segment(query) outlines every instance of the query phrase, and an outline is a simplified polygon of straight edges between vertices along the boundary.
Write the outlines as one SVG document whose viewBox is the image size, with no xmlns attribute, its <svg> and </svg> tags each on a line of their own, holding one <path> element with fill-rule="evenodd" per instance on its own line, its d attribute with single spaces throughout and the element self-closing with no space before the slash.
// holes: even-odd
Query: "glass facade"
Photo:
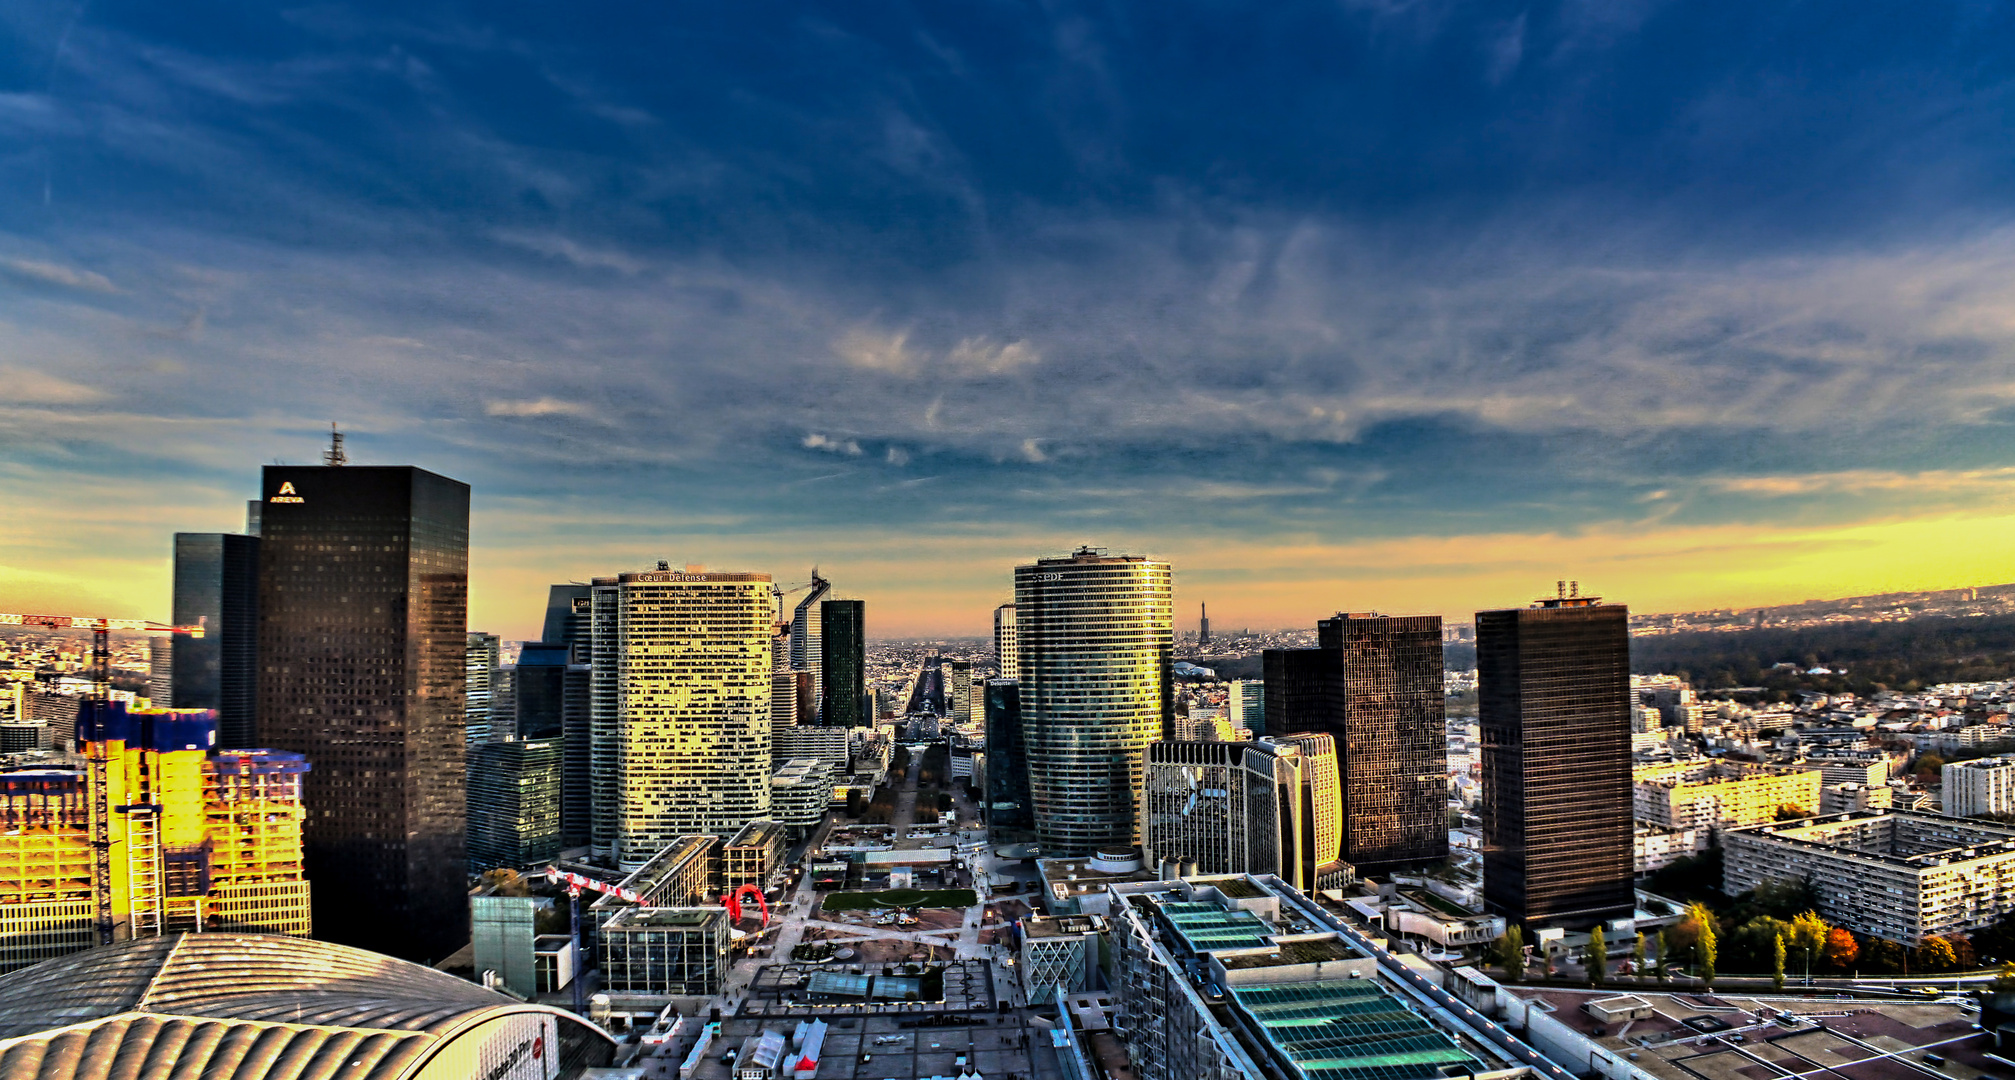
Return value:
<svg viewBox="0 0 2015 1080">
<path fill-rule="evenodd" d="M 987 681 L 984 692 L 985 754 L 984 796 L 987 826 L 991 835 L 1022 840 L 1032 829 L 1019 683 L 1011 679 L 996 679 Z"/>
<path fill-rule="evenodd" d="M 610 850 L 624 869 L 636 869 L 679 836 L 694 834 L 730 835 L 769 812 L 773 617 L 769 574 L 658 570 L 597 580 L 594 600 L 595 736 L 609 741 L 594 752 L 596 796 L 610 798 Z"/>
<path fill-rule="evenodd" d="M 465 684 L 469 487 L 413 467 L 269 466 L 263 470 L 260 556 L 258 744 L 307 756 L 305 846 L 318 937 L 411 958 L 440 959 L 469 942 L 466 891 Z"/>
<path fill-rule="evenodd" d="M 1169 564 L 1135 556 L 1107 556 L 1085 549 L 1067 557 L 1042 560 L 1015 568 L 1017 647 L 1031 808 L 1038 839 L 1048 857 L 1134 847 L 1140 842 L 1139 806 L 1146 745 L 1172 737 L 1172 573 Z"/>
<path fill-rule="evenodd" d="M 865 686 L 865 645 L 864 600 L 826 600 L 820 607 L 823 702 L 821 706 L 819 723 L 826 726 L 873 726 Z"/>
<path fill-rule="evenodd" d="M 1318 622 L 1319 648 L 1335 658 L 1333 670 L 1339 674 L 1340 722 L 1325 729 L 1335 738 L 1342 804 L 1343 859 L 1361 870 L 1444 861 L 1447 857 L 1447 753 L 1440 616 L 1341 615 Z"/>
<path fill-rule="evenodd" d="M 1542 601 L 1538 607 L 1477 613 L 1480 720 L 1483 744 L 1484 897 L 1488 908 L 1512 921 L 1584 925 L 1629 914 L 1634 910 L 1628 608 L 1577 598 Z"/>
<path fill-rule="evenodd" d="M 468 861 L 472 873 L 497 867 L 517 867 L 557 858 L 560 848 L 562 746 L 557 740 L 488 741 L 471 747 L 468 774 Z"/>
<path fill-rule="evenodd" d="M 220 745 L 229 748 L 254 747 L 258 673 L 258 595 L 259 537 L 217 533 L 176 533 L 174 540 L 173 624 L 180 626 L 203 624 L 204 636 L 174 635 L 172 646 L 169 707 L 217 709 Z"/>
</svg>

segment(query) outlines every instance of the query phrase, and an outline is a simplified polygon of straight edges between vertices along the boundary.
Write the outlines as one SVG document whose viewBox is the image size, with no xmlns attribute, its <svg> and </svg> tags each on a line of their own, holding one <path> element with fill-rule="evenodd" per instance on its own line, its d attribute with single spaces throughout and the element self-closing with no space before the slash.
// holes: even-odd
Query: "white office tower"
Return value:
<svg viewBox="0 0 2015 1080">
<path fill-rule="evenodd" d="M 1258 735 L 1267 735 L 1265 720 L 1264 682 L 1259 680 L 1238 680 L 1230 683 L 1227 707 L 1227 717 L 1234 727 L 1243 727 Z"/>
<path fill-rule="evenodd" d="M 999 679 L 1018 679 L 1018 659 L 1016 609 L 1015 604 L 1004 604 L 994 610 L 994 637 L 999 668 Z"/>
<path fill-rule="evenodd" d="M 1045 855 L 1064 856 L 1128 850 L 1140 842 L 1139 803 L 1146 746 L 1169 736 L 1172 725 L 1172 574 L 1169 564 L 1137 556 L 1110 556 L 1082 548 L 1068 557 L 1042 559 L 1015 569 L 1017 648 L 1024 744 L 1035 830 Z"/>
<path fill-rule="evenodd" d="M 1194 875 L 1235 873 L 1276 874 L 1293 884 L 1301 878 L 1299 852 L 1307 841 L 1299 748 L 1265 741 L 1243 742 L 1165 741 L 1149 745 L 1144 776 L 1144 844 L 1150 862 L 1172 859 L 1195 864 Z"/>
<path fill-rule="evenodd" d="M 831 589 L 831 583 L 821 578 L 814 566 L 810 587 L 795 609 L 789 629 L 789 669 L 810 674 L 812 689 L 810 700 L 816 709 L 817 703 L 823 701 L 823 663 L 821 602 Z M 799 722 L 805 724 L 818 723 L 818 717 L 800 715 Z"/>
<path fill-rule="evenodd" d="M 1964 817 L 1986 814 L 2008 814 L 2015 811 L 2015 757 L 1998 757 L 1946 763 L 1942 772 L 1942 811 L 1949 816 Z"/>
<path fill-rule="evenodd" d="M 768 574 L 708 572 L 698 567 L 676 572 L 660 564 L 660 569 L 595 580 L 592 595 L 595 670 L 591 682 L 596 848 L 613 856 L 624 870 L 635 870 L 679 836 L 698 834 L 729 836 L 770 811 L 772 636 L 771 580 Z"/>
<path fill-rule="evenodd" d="M 471 631 L 466 637 L 465 682 L 466 701 L 465 710 L 466 742 L 472 744 L 489 741 L 493 732 L 492 706 L 495 681 L 501 658 L 501 642 L 497 635 Z"/>
</svg>

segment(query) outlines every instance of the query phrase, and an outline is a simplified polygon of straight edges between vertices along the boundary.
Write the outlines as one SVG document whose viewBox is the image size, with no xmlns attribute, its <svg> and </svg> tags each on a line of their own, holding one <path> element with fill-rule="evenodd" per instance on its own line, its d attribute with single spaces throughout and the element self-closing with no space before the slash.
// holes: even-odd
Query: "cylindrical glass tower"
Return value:
<svg viewBox="0 0 2015 1080">
<path fill-rule="evenodd" d="M 1140 840 L 1138 815 L 1146 745 L 1168 737 L 1172 721 L 1172 573 L 1169 564 L 1137 556 L 1108 556 L 1086 547 L 1069 556 L 1016 567 L 1015 611 L 1018 659 L 1030 798 L 1036 832 L 1045 856 L 1076 855 L 1135 846 Z"/>
</svg>

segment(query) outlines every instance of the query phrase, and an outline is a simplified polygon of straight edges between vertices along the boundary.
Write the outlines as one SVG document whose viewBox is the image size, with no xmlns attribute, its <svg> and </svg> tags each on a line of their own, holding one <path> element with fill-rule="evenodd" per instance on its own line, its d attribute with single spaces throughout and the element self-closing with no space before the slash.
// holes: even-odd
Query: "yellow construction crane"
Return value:
<svg viewBox="0 0 2015 1080">
<path fill-rule="evenodd" d="M 111 701 L 109 633 L 113 630 L 181 634 L 201 638 L 205 632 L 202 621 L 193 626 L 176 626 L 143 620 L 37 614 L 0 613 L 0 624 L 62 629 L 82 629 L 92 631 L 93 639 L 91 671 L 92 695 L 86 700 L 102 709 Z M 108 796 L 108 765 L 102 739 L 87 743 L 92 792 L 92 844 L 95 855 L 93 886 L 99 944 L 113 943 L 113 912 L 110 825 L 111 811 Z M 153 812 L 154 806 L 140 804 L 119 808 L 121 812 L 136 813 Z"/>
</svg>

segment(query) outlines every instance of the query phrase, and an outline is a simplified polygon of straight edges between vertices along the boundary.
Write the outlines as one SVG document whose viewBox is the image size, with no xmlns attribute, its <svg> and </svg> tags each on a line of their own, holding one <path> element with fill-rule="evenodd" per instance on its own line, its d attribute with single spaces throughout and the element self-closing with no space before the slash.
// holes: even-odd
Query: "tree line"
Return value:
<svg viewBox="0 0 2015 1080">
<path fill-rule="evenodd" d="M 2015 614 L 1956 619 L 1932 617 L 1894 622 L 1839 623 L 1813 627 L 1685 632 L 1632 638 L 1632 671 L 1639 673 L 1679 674 L 1698 690 L 1760 686 L 1773 700 L 1784 700 L 1799 691 L 1867 695 L 1884 689 L 1911 692 L 1939 683 L 1998 680 L 2015 671 Z M 1827 668 L 1832 674 L 1807 674 L 1814 668 Z"/>
</svg>

